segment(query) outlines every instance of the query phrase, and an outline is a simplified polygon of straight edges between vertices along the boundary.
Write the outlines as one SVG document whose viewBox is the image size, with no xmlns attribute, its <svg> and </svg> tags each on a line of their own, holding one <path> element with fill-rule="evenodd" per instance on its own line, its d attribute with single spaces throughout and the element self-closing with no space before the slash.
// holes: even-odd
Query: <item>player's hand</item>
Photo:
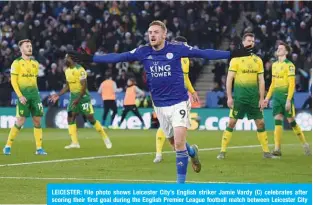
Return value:
<svg viewBox="0 0 313 205">
<path fill-rule="evenodd" d="M 191 94 L 193 104 L 194 103 L 199 103 L 200 101 L 199 97 L 198 96 L 197 92 L 195 92 Z"/>
<path fill-rule="evenodd" d="M 93 56 L 88 54 L 85 52 L 80 53 L 76 51 L 68 51 L 67 53 L 71 58 L 74 62 L 84 62 L 89 63 L 93 62 Z"/>
<path fill-rule="evenodd" d="M 269 100 L 268 99 L 264 99 L 263 104 L 264 109 L 265 108 L 268 107 Z"/>
<path fill-rule="evenodd" d="M 289 100 L 286 101 L 285 109 L 288 113 L 289 112 L 291 108 L 291 101 Z"/>
<path fill-rule="evenodd" d="M 227 104 L 230 109 L 234 109 L 233 108 L 234 105 L 233 98 L 228 98 L 227 100 Z"/>
<path fill-rule="evenodd" d="M 264 107 L 264 100 L 262 99 L 259 100 L 259 105 L 260 111 L 263 111 Z"/>
<path fill-rule="evenodd" d="M 249 46 L 247 47 L 240 46 L 240 47 L 235 48 L 235 50 L 230 53 L 230 59 L 234 58 L 239 57 L 249 56 L 254 53 L 254 47 Z"/>
<path fill-rule="evenodd" d="M 22 97 L 19 97 L 19 101 L 24 105 L 26 104 L 27 100 L 24 96 L 20 96 Z"/>
<path fill-rule="evenodd" d="M 78 98 L 74 100 L 72 104 L 72 107 L 76 107 L 78 104 L 80 100 L 79 98 Z"/>
<path fill-rule="evenodd" d="M 54 94 L 49 97 L 49 101 L 55 103 L 59 98 L 60 97 L 56 94 Z"/>
</svg>

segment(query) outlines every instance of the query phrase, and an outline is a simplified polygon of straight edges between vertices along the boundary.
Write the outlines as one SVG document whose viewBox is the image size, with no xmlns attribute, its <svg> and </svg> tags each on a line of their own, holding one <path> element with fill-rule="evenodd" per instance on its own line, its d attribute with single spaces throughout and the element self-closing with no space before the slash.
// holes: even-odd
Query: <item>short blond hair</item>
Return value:
<svg viewBox="0 0 313 205">
<path fill-rule="evenodd" d="M 161 27 L 164 31 L 167 31 L 167 27 L 166 26 L 163 22 L 159 20 L 154 20 L 156 21 L 152 21 L 149 25 L 149 27 L 156 25 Z"/>
<path fill-rule="evenodd" d="M 22 39 L 24 40 L 21 40 L 18 42 L 18 46 L 21 47 L 23 43 L 31 43 L 31 40 L 27 39 Z"/>
</svg>

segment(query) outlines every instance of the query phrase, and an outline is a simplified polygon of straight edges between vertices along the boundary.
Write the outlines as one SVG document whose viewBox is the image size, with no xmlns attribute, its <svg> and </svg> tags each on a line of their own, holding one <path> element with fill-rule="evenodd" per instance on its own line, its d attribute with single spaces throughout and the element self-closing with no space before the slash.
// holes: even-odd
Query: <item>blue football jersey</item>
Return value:
<svg viewBox="0 0 313 205">
<path fill-rule="evenodd" d="M 151 93 L 153 101 L 155 106 L 160 107 L 169 106 L 188 100 L 188 96 L 187 91 L 184 85 L 184 79 L 182 70 L 181 59 L 181 49 L 182 45 L 170 43 L 166 42 L 165 47 L 161 50 L 157 51 L 153 50 L 151 46 L 144 46 L 130 51 L 130 55 L 132 55 L 143 64 L 146 72 L 147 77 L 147 81 L 148 87 Z"/>
<path fill-rule="evenodd" d="M 184 85 L 184 80 L 181 62 L 181 57 L 191 57 L 211 59 L 212 60 L 229 58 L 231 52 L 225 51 L 219 51 L 208 49 L 204 50 L 196 49 L 180 42 L 167 42 L 166 40 L 164 49 L 156 51 L 150 46 L 144 46 L 136 48 L 131 51 L 119 54 L 110 54 L 102 56 L 94 56 L 92 61 L 102 63 L 100 62 L 112 63 L 124 61 L 140 61 L 144 66 L 145 71 L 146 71 L 148 87 L 151 93 L 153 101 L 155 106 L 160 107 L 170 106 L 188 100 L 188 96 L 187 91 Z"/>
</svg>

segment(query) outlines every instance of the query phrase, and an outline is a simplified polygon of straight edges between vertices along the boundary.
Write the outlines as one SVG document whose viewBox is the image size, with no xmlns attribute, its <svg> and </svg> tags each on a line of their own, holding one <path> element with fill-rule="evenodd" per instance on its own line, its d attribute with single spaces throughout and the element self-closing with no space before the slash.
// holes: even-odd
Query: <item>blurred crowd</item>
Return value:
<svg viewBox="0 0 313 205">
<path fill-rule="evenodd" d="M 255 2 L 251 4 L 244 14 L 248 21 L 244 25 L 241 34 L 248 32 L 253 32 L 256 36 L 256 52 L 262 59 L 264 64 L 266 88 L 267 91 L 271 83 L 271 67 L 273 62 L 277 60 L 275 57 L 275 52 L 280 41 L 286 42 L 292 49 L 292 51 L 287 58 L 294 63 L 296 67 L 296 91 L 301 92 L 307 92 L 311 83 L 312 61 L 312 2 L 310 1 L 299 3 L 299 7 L 296 8 L 294 2 L 290 1 L 269 1 L 267 2 Z M 215 75 L 215 90 L 225 90 L 225 77 L 227 69 L 227 64 L 219 62 L 215 64 L 215 68 L 213 71 Z M 232 34 L 229 50 L 233 50 L 236 44 L 241 41 L 240 37 Z"/>
<path fill-rule="evenodd" d="M 154 20 L 162 20 L 168 26 L 168 41 L 179 35 L 187 36 L 190 45 L 202 48 L 216 48 L 224 34 L 228 35 L 231 24 L 238 19 L 238 4 L 230 2 L 176 2 L 172 1 L 152 2 L 139 2 L 131 1 L 115 2 L 76 2 L 72 1 L 60 2 L 40 2 L 27 1 L 23 2 L 0 2 L 1 53 L 0 68 L 4 71 L 9 68 L 12 62 L 20 54 L 17 44 L 19 40 L 27 38 L 32 40 L 34 56 L 40 62 L 39 85 L 40 90 L 59 90 L 64 84 L 63 70 L 64 64 L 63 58 L 66 51 L 74 49 L 92 54 L 104 54 L 110 52 L 124 52 L 148 43 L 147 30 L 149 23 Z M 118 87 L 125 88 L 127 77 L 136 77 L 138 85 L 145 89 L 145 76 L 142 65 L 136 62 L 132 63 L 104 64 L 100 65 L 93 64 L 85 66 L 88 72 L 89 83 L 88 87 L 90 91 L 95 91 L 101 82 L 105 72 L 111 72 L 117 82 Z M 190 77 L 193 83 L 199 74 L 204 62 L 200 60 L 192 60 Z"/>
</svg>

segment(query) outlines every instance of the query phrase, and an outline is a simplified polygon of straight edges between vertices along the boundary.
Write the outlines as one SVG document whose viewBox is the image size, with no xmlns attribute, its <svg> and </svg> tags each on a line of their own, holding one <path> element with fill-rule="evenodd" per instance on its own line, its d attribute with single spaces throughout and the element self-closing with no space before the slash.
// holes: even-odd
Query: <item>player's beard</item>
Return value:
<svg viewBox="0 0 313 205">
<path fill-rule="evenodd" d="M 161 40 L 157 41 L 159 40 L 155 40 L 154 44 L 152 45 L 150 41 L 150 45 L 154 48 L 158 50 L 161 45 L 162 45 L 162 41 Z"/>
<path fill-rule="evenodd" d="M 149 42 L 152 47 L 155 47 L 155 40 L 153 44 L 152 40 L 149 41 L 151 42 Z"/>
</svg>

